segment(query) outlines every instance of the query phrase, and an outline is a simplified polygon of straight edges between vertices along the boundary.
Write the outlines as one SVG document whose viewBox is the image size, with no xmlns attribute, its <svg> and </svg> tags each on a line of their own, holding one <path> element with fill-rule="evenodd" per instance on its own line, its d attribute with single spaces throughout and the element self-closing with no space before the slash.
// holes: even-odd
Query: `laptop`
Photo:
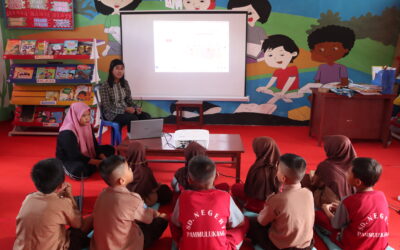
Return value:
<svg viewBox="0 0 400 250">
<path fill-rule="evenodd" d="M 129 139 L 140 139 L 153 138 L 160 137 L 162 136 L 163 126 L 163 119 L 148 119 L 146 120 L 137 120 L 131 121 L 131 124 L 130 131 L 128 134 Z"/>
</svg>

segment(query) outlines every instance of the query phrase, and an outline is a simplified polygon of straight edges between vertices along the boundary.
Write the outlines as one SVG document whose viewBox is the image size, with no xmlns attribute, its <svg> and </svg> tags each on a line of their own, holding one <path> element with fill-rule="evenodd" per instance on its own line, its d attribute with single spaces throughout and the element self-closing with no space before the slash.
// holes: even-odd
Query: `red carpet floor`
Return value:
<svg viewBox="0 0 400 250">
<path fill-rule="evenodd" d="M 45 158 L 54 156 L 55 152 L 56 137 L 22 136 L 8 137 L 8 133 L 11 129 L 10 123 L 1 122 L 0 127 L 0 222 L 1 227 L 0 236 L 0 249 L 11 249 L 15 238 L 15 219 L 25 195 L 36 190 L 29 176 L 31 167 L 38 161 Z M 318 147 L 315 139 L 308 137 L 308 127 L 282 127 L 252 126 L 205 126 L 213 133 L 241 134 L 245 150 L 241 160 L 242 167 L 241 176 L 243 181 L 249 168 L 254 160 L 251 145 L 252 139 L 257 136 L 271 136 L 277 141 L 282 153 L 292 152 L 302 156 L 306 159 L 308 166 L 308 171 L 314 169 L 318 163 L 324 159 L 324 152 L 322 147 Z M 400 202 L 396 200 L 400 193 L 399 183 L 400 175 L 400 145 L 399 141 L 394 141 L 390 147 L 385 149 L 379 141 L 354 141 L 353 143 L 359 156 L 374 157 L 384 166 L 383 174 L 375 189 L 384 191 L 389 202 L 393 206 L 400 208 Z M 106 186 L 97 174 L 85 181 L 85 190 L 84 213 L 90 213 L 97 195 Z M 169 183 L 175 170 L 181 166 L 172 164 L 151 164 L 150 166 L 154 171 L 156 177 L 160 182 Z M 390 245 L 395 248 L 400 248 L 400 215 L 390 209 Z M 153 249 L 170 249 L 170 233 L 168 229 L 161 240 L 157 242 Z M 224 174 L 234 176 L 234 170 L 225 165 L 218 165 L 219 171 Z M 78 182 L 67 179 L 73 186 L 73 193 L 78 196 L 80 186 Z M 227 182 L 233 184 L 234 180 L 229 178 L 221 177 L 216 182 Z M 317 237 L 316 242 L 317 249 L 327 249 Z M 171 132 L 175 130 L 175 126 L 167 125 L 165 130 Z M 248 241 L 241 249 L 252 249 Z M 105 133 L 104 142 L 109 142 L 109 135 Z M 171 207 L 163 207 L 163 211 L 171 211 Z"/>
</svg>

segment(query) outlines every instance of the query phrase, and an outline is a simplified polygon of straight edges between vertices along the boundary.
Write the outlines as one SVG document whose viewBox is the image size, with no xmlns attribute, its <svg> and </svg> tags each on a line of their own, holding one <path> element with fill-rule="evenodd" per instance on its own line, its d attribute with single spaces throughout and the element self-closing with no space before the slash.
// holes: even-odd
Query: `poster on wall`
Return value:
<svg viewBox="0 0 400 250">
<path fill-rule="evenodd" d="M 5 24 L 8 29 L 42 29 L 65 30 L 70 30 L 74 29 L 74 15 L 73 0 L 6 0 L 4 7 Z"/>
</svg>

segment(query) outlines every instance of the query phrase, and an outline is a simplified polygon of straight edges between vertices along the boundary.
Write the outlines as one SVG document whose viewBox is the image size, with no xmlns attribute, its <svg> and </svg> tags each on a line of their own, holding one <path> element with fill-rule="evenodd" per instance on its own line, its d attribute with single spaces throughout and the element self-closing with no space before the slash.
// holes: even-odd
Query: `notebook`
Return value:
<svg viewBox="0 0 400 250">
<path fill-rule="evenodd" d="M 152 138 L 161 137 L 163 128 L 163 119 L 150 119 L 146 120 L 137 120 L 131 121 L 131 124 L 130 131 L 128 134 L 129 139 L 141 139 Z"/>
</svg>

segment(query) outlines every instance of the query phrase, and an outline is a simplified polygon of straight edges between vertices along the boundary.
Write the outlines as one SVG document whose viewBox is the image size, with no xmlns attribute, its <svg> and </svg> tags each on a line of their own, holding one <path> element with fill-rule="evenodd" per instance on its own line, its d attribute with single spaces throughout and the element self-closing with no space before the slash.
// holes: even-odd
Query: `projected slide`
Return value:
<svg viewBox="0 0 400 250">
<path fill-rule="evenodd" d="M 229 72 L 229 21 L 173 21 L 153 21 L 154 39 L 155 72 Z"/>
</svg>

